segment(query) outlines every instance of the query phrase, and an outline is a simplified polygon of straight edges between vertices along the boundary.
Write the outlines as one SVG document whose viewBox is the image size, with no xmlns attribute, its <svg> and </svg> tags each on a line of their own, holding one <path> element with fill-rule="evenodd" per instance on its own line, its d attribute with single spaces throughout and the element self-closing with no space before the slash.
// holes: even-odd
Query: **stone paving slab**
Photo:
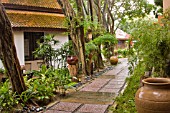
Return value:
<svg viewBox="0 0 170 113">
<path fill-rule="evenodd" d="M 101 79 L 114 79 L 115 77 L 115 75 L 102 75 L 97 78 Z"/>
<path fill-rule="evenodd" d="M 105 92 L 92 92 L 80 91 L 82 92 L 77 92 L 71 95 L 66 97 L 66 98 L 61 100 L 61 101 L 66 102 L 74 102 L 88 104 L 104 104 L 109 105 L 113 103 L 113 98 L 115 97 L 115 93 Z"/>
<path fill-rule="evenodd" d="M 89 83 L 84 86 L 77 92 L 71 93 L 69 94 L 63 99 L 62 100 L 47 111 L 44 113 L 106 113 L 108 107 L 114 103 L 114 99 L 120 92 L 125 83 L 125 80 L 128 75 L 127 60 L 128 59 L 119 59 L 119 64 L 113 67 L 113 70 L 109 70 L 108 72 L 104 73 L 93 80 Z"/>
<path fill-rule="evenodd" d="M 103 87 L 104 88 L 108 89 L 121 88 L 123 84 L 118 85 L 116 84 L 117 85 L 110 84 L 112 85 L 108 84 Z"/>
<path fill-rule="evenodd" d="M 95 83 L 97 82 L 93 83 L 92 83 L 88 85 L 88 87 L 83 87 L 86 88 L 91 88 L 89 87 L 93 88 L 100 88 L 104 85 L 100 83 Z"/>
<path fill-rule="evenodd" d="M 73 113 L 71 112 L 64 111 L 52 110 L 48 110 L 44 113 Z"/>
<path fill-rule="evenodd" d="M 79 91 L 86 91 L 97 92 L 101 89 L 99 88 L 103 86 L 96 87 L 92 87 L 88 86 L 90 87 L 85 87 Z"/>
<path fill-rule="evenodd" d="M 81 89 L 79 90 L 82 91 L 89 91 L 96 92 L 100 89 L 112 79 L 102 79 L 98 78 L 94 80 L 93 81 L 93 82 L 87 85 Z"/>
<path fill-rule="evenodd" d="M 54 106 L 50 108 L 50 110 L 54 110 L 63 111 L 72 112 L 76 110 L 81 104 L 82 103 L 78 103 L 64 102 L 60 102 L 58 103 Z"/>
<path fill-rule="evenodd" d="M 103 74 L 104 75 L 117 75 L 118 73 L 118 71 L 119 73 L 121 69 L 116 69 L 118 70 L 110 71 L 109 71 Z"/>
<path fill-rule="evenodd" d="M 120 73 L 127 65 L 127 59 L 119 59 L 120 61 L 118 62 L 121 62 L 112 68 L 114 69 L 107 72 L 103 74 L 105 75 L 116 75 Z"/>
<path fill-rule="evenodd" d="M 109 83 L 122 82 L 126 81 L 124 80 L 126 79 L 114 79 L 109 82 Z"/>
<path fill-rule="evenodd" d="M 87 104 L 83 105 L 77 112 L 74 113 L 105 113 L 105 112 L 108 107 L 108 105 L 92 104 Z"/>
<path fill-rule="evenodd" d="M 110 81 L 107 85 L 123 85 L 124 83 L 124 81 L 113 81 L 115 82 Z"/>
<path fill-rule="evenodd" d="M 102 93 L 106 92 L 109 93 L 113 93 L 117 94 L 118 93 L 120 89 L 111 89 L 109 88 L 105 89 L 107 88 L 103 88 L 98 92 L 104 92 Z M 112 97 L 112 103 L 113 101 L 114 97 L 113 99 Z"/>
</svg>

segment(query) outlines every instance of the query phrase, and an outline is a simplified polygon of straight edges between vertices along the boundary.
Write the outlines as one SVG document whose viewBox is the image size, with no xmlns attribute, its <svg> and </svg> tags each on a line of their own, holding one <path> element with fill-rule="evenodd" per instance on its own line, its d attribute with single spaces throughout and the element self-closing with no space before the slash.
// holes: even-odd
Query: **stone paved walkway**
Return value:
<svg viewBox="0 0 170 113">
<path fill-rule="evenodd" d="M 126 77 L 128 76 L 128 72 L 127 59 L 119 59 L 119 64 L 112 69 L 114 70 L 109 70 L 109 71 L 105 73 L 93 80 L 89 83 L 85 85 L 78 91 L 66 96 L 65 98 L 58 102 L 53 106 L 48 109 L 45 113 L 107 113 L 108 111 L 107 112 L 108 107 L 114 103 L 114 99 L 120 92 L 124 86 Z"/>
</svg>

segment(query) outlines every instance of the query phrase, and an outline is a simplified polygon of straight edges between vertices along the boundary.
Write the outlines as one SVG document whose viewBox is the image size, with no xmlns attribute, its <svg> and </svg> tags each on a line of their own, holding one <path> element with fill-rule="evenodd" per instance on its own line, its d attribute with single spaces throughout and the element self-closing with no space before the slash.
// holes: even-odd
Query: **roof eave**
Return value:
<svg viewBox="0 0 170 113">
<path fill-rule="evenodd" d="M 65 28 L 52 28 L 38 27 L 12 27 L 13 31 L 53 31 L 62 32 L 66 32 L 69 31 Z"/>
<path fill-rule="evenodd" d="M 40 12 L 54 13 L 63 14 L 63 13 L 62 9 L 59 9 L 55 8 L 57 9 L 51 8 L 40 7 L 30 6 L 23 5 L 13 4 L 7 3 L 3 3 L 3 4 L 6 10 L 7 9 L 16 10 L 29 11 L 27 10 L 32 11 L 38 12 L 42 11 Z"/>
</svg>

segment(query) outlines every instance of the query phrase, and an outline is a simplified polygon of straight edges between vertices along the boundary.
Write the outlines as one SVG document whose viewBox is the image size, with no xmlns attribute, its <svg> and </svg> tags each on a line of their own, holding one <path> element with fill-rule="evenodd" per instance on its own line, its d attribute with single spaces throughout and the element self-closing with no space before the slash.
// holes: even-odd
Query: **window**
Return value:
<svg viewBox="0 0 170 113">
<path fill-rule="evenodd" d="M 33 50 L 34 52 L 38 46 L 37 41 L 40 40 L 41 37 L 45 35 L 44 34 L 43 32 L 24 32 L 24 51 L 25 59 L 26 61 L 31 60 L 39 60 L 35 58 L 33 54 Z"/>
</svg>

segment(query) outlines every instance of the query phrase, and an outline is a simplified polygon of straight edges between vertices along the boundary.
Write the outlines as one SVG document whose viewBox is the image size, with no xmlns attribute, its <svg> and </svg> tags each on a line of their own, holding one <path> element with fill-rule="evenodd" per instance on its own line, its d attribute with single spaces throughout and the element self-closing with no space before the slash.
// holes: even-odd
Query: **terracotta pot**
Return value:
<svg viewBox="0 0 170 113">
<path fill-rule="evenodd" d="M 78 60 L 77 56 L 68 56 L 67 59 L 67 63 L 71 65 L 76 65 L 78 61 Z"/>
<path fill-rule="evenodd" d="M 110 60 L 111 65 L 116 65 L 118 62 L 118 57 L 116 56 L 112 56 L 111 55 Z"/>
<path fill-rule="evenodd" d="M 144 85 L 144 86 L 137 90 L 135 97 L 135 102 L 138 113 L 170 113 L 170 79 L 166 78 L 146 78 L 148 79 L 143 79 L 142 81 Z"/>
</svg>

